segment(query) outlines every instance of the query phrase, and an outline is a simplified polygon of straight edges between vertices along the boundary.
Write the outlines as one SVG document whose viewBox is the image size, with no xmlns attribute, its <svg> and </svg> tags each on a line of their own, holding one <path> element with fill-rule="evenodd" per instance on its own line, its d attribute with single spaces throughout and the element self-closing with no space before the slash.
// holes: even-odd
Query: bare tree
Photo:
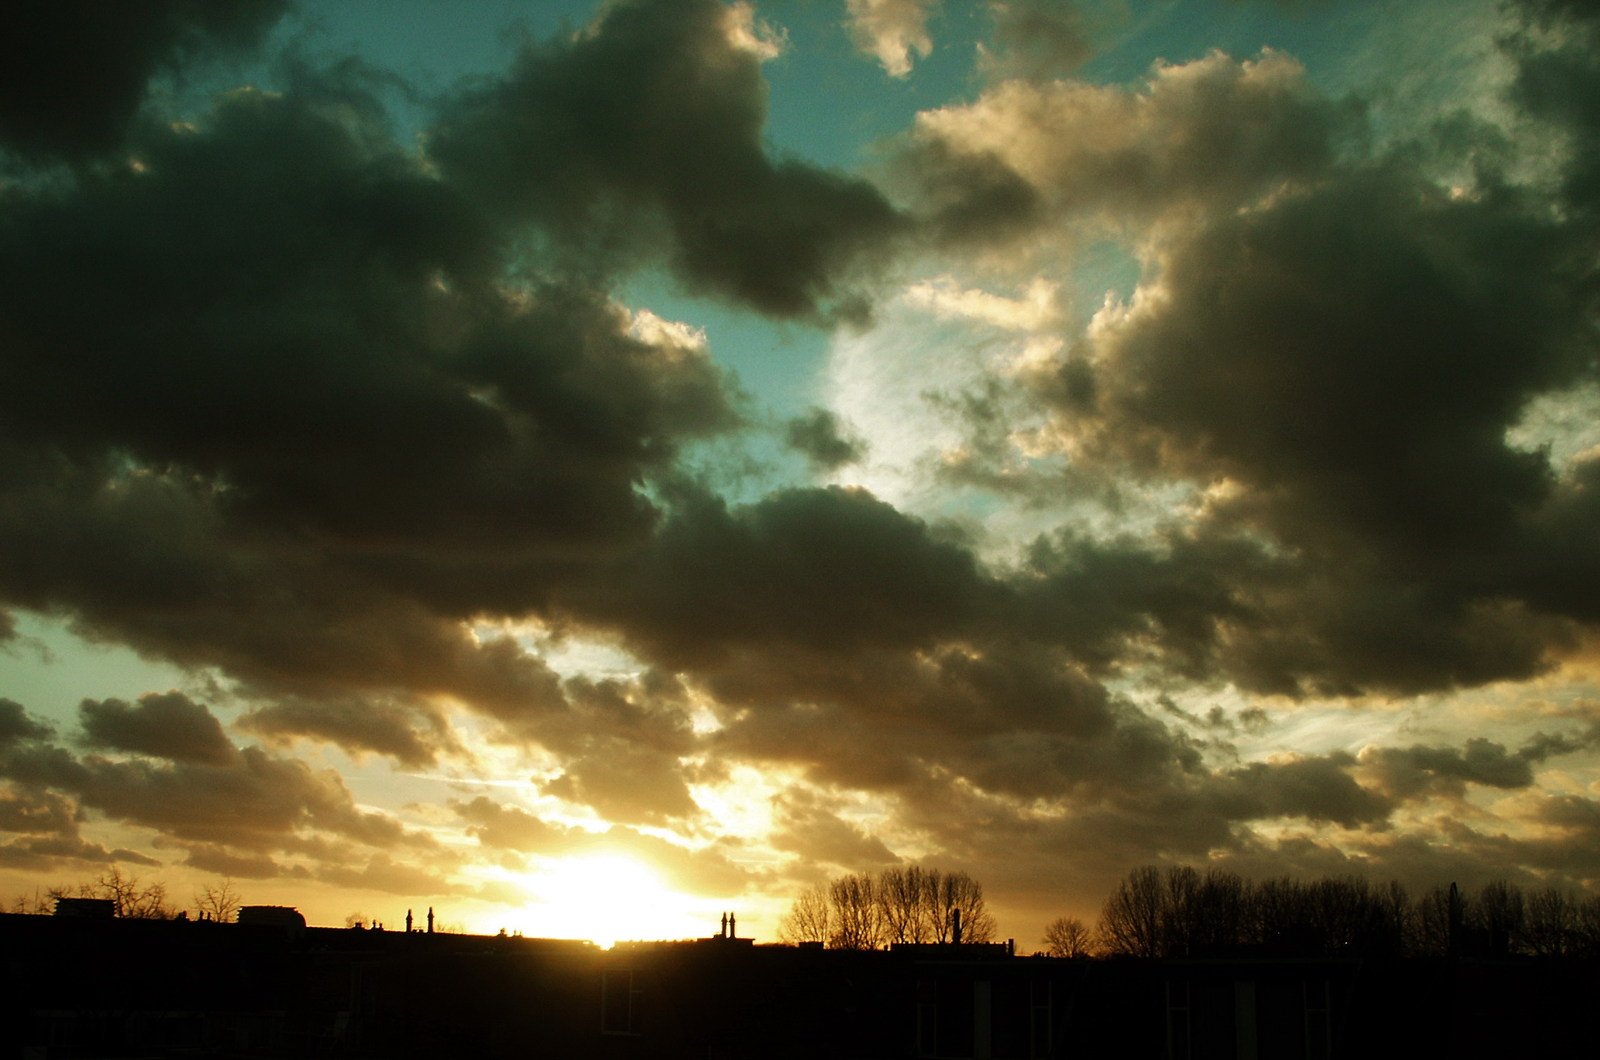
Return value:
<svg viewBox="0 0 1600 1060">
<path fill-rule="evenodd" d="M 1485 934 L 1489 956 L 1505 956 L 1522 947 L 1525 915 L 1523 891 L 1503 879 L 1488 883 L 1480 889 L 1475 907 L 1477 924 Z"/>
<path fill-rule="evenodd" d="M 144 884 L 136 874 L 123 874 L 119 867 L 114 865 L 110 871 L 100 877 L 99 886 L 103 897 L 111 897 L 116 904 L 117 915 L 128 918 L 151 919 L 165 919 L 171 917 L 171 913 L 166 904 L 166 885 L 160 881 Z"/>
<path fill-rule="evenodd" d="M 936 870 L 927 870 L 929 884 L 925 891 L 934 897 L 936 914 L 934 940 L 940 943 L 954 941 L 955 916 L 959 913 L 962 942 L 978 943 L 991 942 L 996 934 L 994 918 L 988 913 L 981 883 L 964 872 L 942 873 Z"/>
<path fill-rule="evenodd" d="M 1443 886 L 1433 886 L 1419 898 L 1415 909 L 1416 935 L 1415 953 L 1440 956 L 1451 953 L 1453 939 L 1459 927 L 1460 906 L 1461 902 L 1459 896 Z"/>
<path fill-rule="evenodd" d="M 231 922 L 236 915 L 240 904 L 240 897 L 234 881 L 229 877 L 223 877 L 214 883 L 206 885 L 196 892 L 194 898 L 196 913 L 199 918 L 222 922 Z"/>
<path fill-rule="evenodd" d="M 1550 886 L 1529 895 L 1526 902 L 1525 937 L 1529 947 L 1536 956 L 1564 956 L 1570 952 L 1573 932 L 1577 924 L 1578 902 L 1572 895 L 1554 886 Z"/>
<path fill-rule="evenodd" d="M 52 899 L 79 897 L 105 899 L 113 902 L 114 915 L 118 917 L 141 919 L 165 919 L 171 915 L 166 905 L 166 885 L 158 881 L 145 885 L 136 874 L 124 872 L 119 865 L 114 865 L 94 881 L 65 887 L 52 887 L 45 893 Z"/>
<path fill-rule="evenodd" d="M 1418 942 L 1418 926 L 1416 910 L 1405 887 L 1397 880 L 1391 880 L 1382 894 L 1381 899 L 1387 918 L 1393 926 L 1400 954 L 1415 953 Z"/>
<path fill-rule="evenodd" d="M 832 910 L 827 889 L 820 884 L 803 891 L 781 920 L 779 927 L 779 939 L 791 943 L 810 942 L 827 943 L 834 935 L 834 924 Z"/>
<path fill-rule="evenodd" d="M 1102 910 L 1098 933 L 1110 953 L 1152 957 L 1160 955 L 1162 936 L 1163 883 L 1160 870 L 1154 866 L 1144 866 L 1131 871 L 1112 893 Z"/>
<path fill-rule="evenodd" d="M 1580 900 L 1575 911 L 1574 920 L 1574 948 L 1576 953 L 1592 958 L 1600 955 L 1600 896 L 1589 896 Z"/>
<path fill-rule="evenodd" d="M 1079 918 L 1062 916 L 1048 923 L 1044 933 L 1045 951 L 1049 956 L 1065 958 L 1080 958 L 1089 956 L 1091 952 L 1091 934 L 1084 924 Z"/>
<path fill-rule="evenodd" d="M 1249 885 L 1237 873 L 1213 867 L 1199 882 L 1196 898 L 1197 915 L 1191 930 L 1191 941 L 1194 946 L 1213 950 L 1236 947 L 1245 940 L 1248 911 L 1251 895 Z"/>
<path fill-rule="evenodd" d="M 52 910 L 49 900 L 53 895 L 49 892 L 45 892 L 36 887 L 31 895 L 25 892 L 17 895 L 10 904 L 9 911 L 16 914 L 48 915 Z"/>
<path fill-rule="evenodd" d="M 865 950 L 878 948 L 882 941 L 881 921 L 872 877 L 866 874 L 851 874 L 832 881 L 829 886 L 829 896 L 833 919 L 833 930 L 828 943 L 834 948 Z"/>
<path fill-rule="evenodd" d="M 876 892 L 886 940 L 891 943 L 919 943 L 928 941 L 932 934 L 934 918 L 928 900 L 929 890 L 926 871 L 917 865 L 897 867 L 884 870 L 878 875 Z"/>
<path fill-rule="evenodd" d="M 996 936 L 995 922 L 987 908 L 981 884 L 964 872 L 947 873 L 915 866 L 889 868 L 875 876 L 854 873 L 802 892 L 780 923 L 780 938 L 790 942 L 825 940 L 833 948 L 874 949 L 887 943 L 951 942 L 958 913 L 964 942 L 991 942 Z"/>
<path fill-rule="evenodd" d="M 1413 902 L 1400 882 L 1376 883 L 1355 875 L 1303 881 L 1285 877 L 1252 883 L 1226 871 L 1211 870 L 1203 878 L 1190 868 L 1146 866 L 1130 872 L 1106 901 L 1098 927 L 1098 941 L 1104 953 L 1156 957 L 1182 956 L 1206 949 L 1250 945 L 1298 955 L 1396 957 L 1404 954 L 1502 956 L 1520 952 L 1553 957 L 1585 954 L 1600 957 L 1600 896 L 1585 898 L 1555 886 L 1527 894 L 1505 880 L 1491 882 L 1470 896 L 1455 885 L 1432 888 Z M 1046 936 L 1053 953 L 1058 951 L 1054 936 Z"/>
<path fill-rule="evenodd" d="M 1290 877 L 1264 880 L 1253 886 L 1244 931 L 1244 941 L 1272 949 L 1282 949 L 1293 945 L 1302 931 L 1302 886 Z"/>
<path fill-rule="evenodd" d="M 1163 956 L 1189 956 L 1203 929 L 1203 911 L 1201 905 L 1201 878 L 1193 868 L 1186 866 L 1171 866 L 1165 872 L 1161 911 L 1160 951 Z"/>
<path fill-rule="evenodd" d="M 344 926 L 347 928 L 366 928 L 370 926 L 370 919 L 365 913 L 358 911 L 353 911 L 344 918 Z"/>
<path fill-rule="evenodd" d="M 1317 948 L 1325 952 L 1346 953 L 1353 951 L 1361 934 L 1367 885 L 1365 880 L 1354 877 L 1318 879 L 1311 884 L 1309 910 L 1311 914 Z"/>
</svg>

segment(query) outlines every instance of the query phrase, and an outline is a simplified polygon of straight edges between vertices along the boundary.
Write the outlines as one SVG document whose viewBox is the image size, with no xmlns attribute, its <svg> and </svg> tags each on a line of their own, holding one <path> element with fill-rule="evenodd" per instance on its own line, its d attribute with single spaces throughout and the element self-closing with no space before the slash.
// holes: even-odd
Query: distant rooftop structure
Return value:
<svg viewBox="0 0 1600 1060">
<path fill-rule="evenodd" d="M 294 928 L 303 928 L 307 927 L 305 917 L 294 907 L 282 906 L 255 905 L 240 907 L 237 922 L 242 925 L 270 926 Z"/>
<path fill-rule="evenodd" d="M 115 904 L 112 899 L 79 897 L 60 897 L 55 900 L 53 915 L 59 917 L 68 917 L 86 919 L 112 919 L 115 915 Z"/>
</svg>

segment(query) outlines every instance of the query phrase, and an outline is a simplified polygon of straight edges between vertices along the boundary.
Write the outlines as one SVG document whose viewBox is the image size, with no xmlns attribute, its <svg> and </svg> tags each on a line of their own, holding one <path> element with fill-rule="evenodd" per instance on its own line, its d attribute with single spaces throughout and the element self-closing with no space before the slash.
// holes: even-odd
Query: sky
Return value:
<svg viewBox="0 0 1600 1060">
<path fill-rule="evenodd" d="M 731 909 L 743 934 L 771 940 L 792 897 L 820 880 L 917 862 L 982 882 L 1001 935 L 1030 948 L 1054 916 L 1093 918 L 1114 883 L 1140 864 L 1218 866 L 1252 877 L 1360 874 L 1417 888 L 1494 880 L 1600 892 L 1600 18 L 1580 0 L 990 0 L 487 2 L 13 4 L 0 31 L 0 901 L 122 870 L 166 883 L 173 904 L 226 877 L 249 904 L 292 904 L 323 925 L 432 907 L 450 927 L 600 940 L 710 935 Z"/>
</svg>

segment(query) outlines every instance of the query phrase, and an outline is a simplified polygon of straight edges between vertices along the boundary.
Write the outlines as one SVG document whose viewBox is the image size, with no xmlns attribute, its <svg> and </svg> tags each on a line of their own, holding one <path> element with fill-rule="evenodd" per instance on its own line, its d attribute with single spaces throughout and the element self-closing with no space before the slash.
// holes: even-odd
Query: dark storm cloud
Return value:
<svg viewBox="0 0 1600 1060">
<path fill-rule="evenodd" d="M 428 694 L 452 692 L 490 711 L 529 710 L 560 699 L 556 681 L 543 666 L 496 641 L 478 645 L 459 624 L 385 586 L 383 576 L 353 569 L 319 549 L 315 541 L 253 534 L 247 520 L 229 526 L 211 490 L 193 490 L 187 482 L 108 469 L 99 479 L 57 460 L 61 475 L 6 494 L 0 506 L 0 532 L 9 548 L 0 562 L 0 583 L 15 599 L 40 607 L 74 607 L 80 628 L 189 665 L 218 665 L 250 683 L 256 695 L 290 693 L 334 699 L 355 691 L 392 688 Z"/>
<path fill-rule="evenodd" d="M 1536 512 L 1566 503 L 1544 453 L 1513 450 L 1504 438 L 1531 397 L 1590 377 L 1594 365 L 1564 232 L 1527 209 L 1513 192 L 1490 189 L 1470 200 L 1447 197 L 1394 165 L 1343 172 L 1337 181 L 1217 220 L 1176 241 L 1161 258 L 1153 285 L 1161 295 L 1135 307 L 1093 347 L 1082 350 L 1090 385 L 1054 390 L 1084 458 L 1233 488 L 1211 504 L 1203 536 L 1247 529 L 1289 547 L 1291 558 L 1247 560 L 1274 580 L 1251 578 L 1238 562 L 1218 570 L 1264 621 L 1244 622 L 1229 639 L 1224 663 L 1250 687 L 1287 692 L 1304 685 L 1337 692 L 1372 687 L 1404 691 L 1528 675 L 1538 669 L 1561 627 L 1528 612 L 1535 585 L 1516 574 L 1547 549 L 1532 529 Z"/>
<path fill-rule="evenodd" d="M 1371 768 L 1384 789 L 1403 799 L 1436 792 L 1461 797 L 1468 783 L 1506 790 L 1526 789 L 1534 784 L 1533 767 L 1553 756 L 1573 753 L 1594 745 L 1598 736 L 1594 726 L 1577 735 L 1538 733 L 1516 751 L 1509 751 L 1503 744 L 1481 737 L 1469 739 L 1462 748 L 1423 745 L 1369 749 L 1361 755 L 1362 764 Z"/>
<path fill-rule="evenodd" d="M 1265 713 L 1258 708 L 1242 712 L 1236 717 L 1232 716 L 1219 705 L 1214 705 L 1202 714 L 1198 712 L 1186 710 L 1173 701 L 1166 694 L 1157 698 L 1163 712 L 1181 719 L 1194 728 L 1217 734 L 1219 739 L 1236 735 L 1241 727 L 1248 729 L 1265 721 Z M 1231 747 L 1224 742 L 1223 747 Z"/>
<path fill-rule="evenodd" d="M 1521 12 L 1526 22 L 1522 32 L 1512 35 L 1507 45 L 1518 66 L 1511 97 L 1530 114 L 1548 123 L 1565 137 L 1558 149 L 1570 152 L 1562 188 L 1566 203 L 1592 226 L 1600 217 L 1600 108 L 1600 23 L 1595 6 L 1579 0 L 1522 0 L 1512 6 Z"/>
<path fill-rule="evenodd" d="M 1073 71 L 1093 55 L 1092 28 L 1095 22 L 1083 3 L 1057 0 L 992 0 L 988 5 L 993 24 L 989 42 L 980 54 L 980 66 L 989 77 L 1053 78 Z"/>
<path fill-rule="evenodd" d="M 85 700 L 78 706 L 85 742 L 90 747 L 134 752 L 180 762 L 226 766 L 234 760 L 237 750 L 225 735 L 220 724 L 204 705 L 194 702 L 180 692 L 171 691 L 163 694 L 152 693 L 141 696 L 135 705 L 119 699 Z"/>
<path fill-rule="evenodd" d="M 1166 858 L 1204 858 L 1210 851 L 1230 849 L 1238 841 L 1228 818 L 1206 796 L 1198 778 L 1180 769 L 1152 770 L 1146 766 L 1123 782 L 1080 791 L 1043 813 L 1038 802 L 997 797 L 966 786 L 930 783 L 926 790 L 897 804 L 897 821 L 966 863 L 982 867 L 984 882 L 1017 891 L 1041 888 L 1041 881 L 1055 881 L 1053 902 L 1059 903 L 1066 894 L 1088 895 L 1086 904 L 1097 908 L 1113 881 L 1127 872 L 1128 866 Z"/>
<path fill-rule="evenodd" d="M 1130 718 L 1121 732 L 1100 751 L 1102 765 L 1078 785 L 1058 784 L 1054 794 L 996 785 L 986 790 L 928 780 L 925 790 L 909 790 L 900 801 L 900 822 L 922 828 L 928 837 L 978 863 L 1030 862 L 1039 867 L 1071 850 L 1085 877 L 1115 877 L 1130 865 L 1153 860 L 1204 857 L 1211 851 L 1238 851 L 1254 841 L 1251 823 L 1286 818 L 1382 831 L 1398 802 L 1383 792 L 1364 786 L 1352 775 L 1358 760 L 1342 751 L 1320 756 L 1288 756 L 1224 770 L 1207 767 L 1193 749 L 1155 722 Z M 1054 802 L 1054 813 L 1041 814 L 1039 798 Z"/>
<path fill-rule="evenodd" d="M 42 723 L 36 721 L 29 716 L 21 704 L 7 698 L 0 697 L 0 748 L 17 741 L 45 739 L 51 735 L 51 729 Z"/>
<path fill-rule="evenodd" d="M 416 769 L 433 764 L 441 752 L 460 750 L 441 715 L 419 704 L 410 704 L 391 698 L 304 699 L 287 696 L 251 712 L 238 720 L 240 728 L 272 742 L 306 738 L 328 741 L 354 753 L 369 752 L 388 756 L 401 765 Z"/>
<path fill-rule="evenodd" d="M 1219 630 L 1224 624 L 1249 622 L 1256 615 L 1255 605 L 1240 587 L 1272 581 L 1274 564 L 1252 541 L 1174 531 L 1148 541 L 1130 537 L 1099 542 L 1065 532 L 1033 542 L 1017 582 L 1022 620 L 1034 636 L 1063 644 L 1094 669 L 1109 669 L 1138 657 L 1138 644 L 1158 644 L 1173 668 L 1199 676 L 1212 668 Z"/>
<path fill-rule="evenodd" d="M 1417 745 L 1406 748 L 1383 748 L 1363 755 L 1363 760 L 1373 765 L 1386 789 L 1402 797 L 1409 797 L 1431 789 L 1461 796 L 1468 782 L 1503 789 L 1523 788 L 1532 784 L 1533 776 L 1529 759 L 1508 752 L 1503 745 L 1484 738 L 1473 738 L 1462 749 Z"/>
<path fill-rule="evenodd" d="M 790 317 L 857 308 L 848 277 L 883 257 L 886 243 L 902 227 L 893 209 L 872 185 L 793 160 L 769 157 L 762 141 L 767 95 L 758 55 L 735 39 L 735 11 L 715 0 L 626 0 L 606 6 L 595 25 L 571 39 L 527 47 L 507 77 L 474 88 L 445 103 L 441 120 L 428 137 L 428 152 L 445 175 L 509 217 L 535 223 L 561 252 L 594 265 L 664 256 L 688 287 L 744 302 L 767 314 Z"/>
<path fill-rule="evenodd" d="M 159 861 L 134 851 L 121 848 L 112 849 L 75 837 L 47 836 L 31 836 L 0 845 L 0 865 L 23 870 L 55 870 L 61 868 L 63 862 L 85 862 L 102 865 L 116 863 L 129 864 L 152 867 L 160 865 Z"/>
<path fill-rule="evenodd" d="M 869 871 L 901 860 L 882 841 L 864 829 L 841 818 L 837 812 L 839 807 L 811 792 L 795 789 L 774 801 L 775 828 L 770 840 L 774 847 L 798 854 L 806 866 L 831 865 L 847 872 Z"/>
<path fill-rule="evenodd" d="M 446 187 L 423 175 L 364 119 L 370 100 L 324 100 L 241 92 L 222 101 L 203 131 L 160 130 L 137 146 L 144 170 L 83 179 L 70 193 L 13 199 L 0 225 L 0 262 L 10 365 L 18 384 L 5 411 L 17 437 L 46 436 L 77 458 L 113 450 L 149 470 L 186 472 L 232 510 L 287 532 L 309 531 L 375 549 L 430 543 L 445 548 L 528 542 L 595 544 L 608 534 L 642 530 L 649 516 L 630 488 L 640 468 L 669 451 L 674 440 L 730 424 L 717 373 L 701 356 L 676 356 L 629 337 L 621 311 L 585 292 L 548 288 L 514 299 L 490 285 L 499 263 L 485 225 Z"/>
<path fill-rule="evenodd" d="M 1269 548 L 1258 535 L 1219 520 L 1196 527 L 1169 527 L 1147 539 L 1088 540 L 1068 534 L 1036 541 L 1023 570 L 1034 577 L 1021 583 L 1024 620 L 1036 636 L 1068 646 L 1094 670 L 1112 672 L 1149 661 L 1180 678 L 1207 679 L 1224 676 L 1252 693 L 1354 695 L 1370 689 L 1406 693 L 1532 673 L 1544 668 L 1547 651 L 1568 642 L 1563 622 L 1534 614 L 1515 600 L 1450 600 L 1413 570 L 1385 566 L 1350 540 L 1347 551 L 1306 549 L 1301 541 L 1291 553 Z"/>
<path fill-rule="evenodd" d="M 983 245 L 1030 236 L 1047 215 L 1045 196 L 992 149 L 966 150 L 932 137 L 915 144 L 894 160 L 897 181 L 910 187 L 926 229 L 937 241 Z"/>
<path fill-rule="evenodd" d="M 81 811 L 67 799 L 50 792 L 8 792 L 0 789 L 0 831 L 26 835 L 76 836 L 82 816 Z"/>
<path fill-rule="evenodd" d="M 226 878 L 243 879 L 269 879 L 292 874 L 292 871 L 269 856 L 263 855 L 239 855 L 222 848 L 205 845 L 194 845 L 187 849 L 184 863 L 194 868 Z"/>
<path fill-rule="evenodd" d="M 834 651 L 869 645 L 923 645 L 978 622 L 995 590 L 966 548 L 939 540 L 925 524 L 858 488 L 780 490 L 753 504 L 731 508 L 719 498 L 695 491 L 683 494 L 651 543 L 573 604 L 584 613 L 616 624 L 672 670 L 703 662 L 735 649 Z"/>
<path fill-rule="evenodd" d="M 1300 538 L 1343 533 L 1382 538 L 1446 534 L 1444 546 L 1503 533 L 1518 505 L 1540 501 L 1550 486 L 1543 456 L 1511 450 L 1502 437 L 1534 394 L 1577 381 L 1589 367 L 1571 296 L 1558 281 L 1569 273 L 1559 232 L 1492 193 L 1479 201 L 1453 200 L 1402 172 L 1387 167 L 1352 173 L 1336 184 L 1216 221 L 1183 241 L 1160 262 L 1161 306 L 1131 316 L 1104 347 L 1091 353 L 1090 452 L 1112 445 L 1119 455 L 1204 479 L 1228 476 L 1288 497 L 1269 512 L 1278 529 Z"/>
<path fill-rule="evenodd" d="M 912 798 L 958 780 L 1015 798 L 1053 798 L 1146 781 L 1192 755 L 1167 729 L 1113 698 L 1056 652 L 996 642 L 979 648 L 955 646 L 912 653 L 891 649 L 825 654 L 794 651 L 736 654 L 706 675 L 706 686 L 728 714 L 728 725 L 713 738 L 713 746 L 740 757 L 804 767 L 812 781 L 837 787 L 901 793 Z"/>
<path fill-rule="evenodd" d="M 1397 845 L 1396 850 L 1376 852 L 1390 862 L 1422 868 L 1434 883 L 1445 879 L 1480 882 L 1511 876 L 1542 887 L 1570 883 L 1583 886 L 1600 876 L 1600 802 L 1578 795 L 1544 795 L 1531 792 L 1521 797 L 1513 817 L 1518 818 L 1522 834 L 1515 837 L 1498 825 L 1491 831 L 1480 831 L 1460 822 L 1452 822 L 1439 842 L 1416 837 Z"/>
<path fill-rule="evenodd" d="M 150 707 L 171 697 L 148 697 L 137 706 L 96 704 L 85 712 L 86 727 L 106 740 L 162 759 L 114 757 L 93 753 L 79 757 L 41 738 L 14 742 L 0 748 L 0 773 L 21 796 L 35 800 L 69 799 L 77 811 L 93 810 L 106 819 L 153 829 L 159 842 L 227 850 L 238 856 L 303 849 L 309 836 L 334 835 L 346 848 L 430 848 L 434 845 L 428 836 L 411 832 L 390 816 L 360 809 L 338 775 L 317 770 L 298 760 L 275 756 L 255 746 L 239 748 L 219 760 L 178 761 L 165 756 L 201 748 L 214 755 L 209 732 L 215 722 L 203 706 L 186 701 L 176 708 Z"/>
<path fill-rule="evenodd" d="M 817 467 L 826 470 L 834 470 L 865 458 L 867 448 L 865 441 L 854 435 L 836 415 L 827 409 L 813 408 L 804 415 L 785 422 L 784 437 L 788 445 Z"/>
<path fill-rule="evenodd" d="M 214 51 L 243 49 L 255 43 L 289 8 L 288 0 L 238 0 L 224 4 L 199 0 L 134 0 L 104 4 L 91 0 L 17 0 L 0 11 L 0 143 L 26 155 L 78 157 L 118 146 L 144 99 L 150 80 L 159 73 L 179 71 Z"/>
<path fill-rule="evenodd" d="M 617 822 L 662 824 L 671 819 L 689 817 L 697 812 L 680 758 L 696 750 L 696 740 L 681 702 L 682 690 L 674 679 L 651 674 L 638 681 L 571 679 L 563 685 L 570 709 L 543 721 L 537 731 L 540 744 L 564 757 L 564 773 L 543 786 L 546 793 L 591 806 L 606 819 Z"/>
<path fill-rule="evenodd" d="M 503 286 L 505 261 L 485 219 L 391 143 L 374 100 L 336 77 L 279 96 L 243 90 L 225 97 L 198 127 L 146 129 L 130 148 L 139 164 L 35 191 L 13 190 L 0 214 L 0 359 L 11 382 L 0 397 L 0 595 L 23 606 L 72 612 L 83 629 L 186 664 L 217 664 L 258 692 L 353 702 L 363 697 L 454 695 L 501 717 L 562 703 L 557 678 L 507 640 L 474 640 L 462 623 L 487 610 L 518 613 L 537 606 L 550 582 L 578 575 L 648 536 L 656 515 L 637 487 L 646 476 L 669 466 L 681 443 L 736 424 L 723 378 L 702 350 L 638 328 L 605 296 L 565 286 Z M 390 738 L 381 749 L 422 760 L 416 741 Z"/>
<path fill-rule="evenodd" d="M 1222 774 L 1212 788 L 1218 807 L 1231 820 L 1247 820 L 1284 816 L 1336 823 L 1348 828 L 1384 822 L 1394 807 L 1388 799 L 1358 783 L 1348 772 L 1357 760 L 1344 752 L 1329 755 L 1297 757 L 1283 761 L 1253 763 Z"/>
<path fill-rule="evenodd" d="M 450 806 L 466 825 L 466 832 L 486 847 L 532 853 L 544 853 L 556 850 L 567 840 L 570 830 L 562 826 L 551 824 L 521 808 L 501 804 L 484 796 L 479 796 L 467 801 L 451 801 Z"/>
<path fill-rule="evenodd" d="M 7 790 L 7 786 L 0 786 L 0 831 L 14 837 L 0 843 L 0 865 L 18 869 L 55 869 L 64 861 L 106 863 L 117 861 L 146 865 L 159 864 L 155 860 L 137 852 L 123 849 L 108 849 L 83 837 L 80 829 L 87 815 L 73 800 L 48 790 Z"/>
<path fill-rule="evenodd" d="M 276 849 L 299 828 L 318 828 L 365 845 L 394 846 L 407 839 L 405 831 L 389 817 L 357 809 L 348 790 L 334 774 L 315 771 L 299 760 L 275 757 L 253 746 L 240 750 L 238 764 L 231 767 L 193 766 L 180 763 L 165 767 L 146 762 L 85 758 L 66 789 L 80 798 L 84 805 L 112 818 L 153 828 L 177 838 L 227 844 L 244 849 Z"/>
<path fill-rule="evenodd" d="M 1600 453 L 1583 454 L 1558 480 L 1549 502 L 1528 518 L 1527 545 L 1519 553 L 1504 557 L 1507 576 L 1526 592 L 1529 600 L 1542 608 L 1593 623 L 1600 622 L 1600 600 L 1594 590 L 1600 583 L 1600 548 L 1596 547 L 1594 527 L 1600 524 Z"/>
<path fill-rule="evenodd" d="M 1584 730 L 1575 734 L 1537 732 L 1520 747 L 1516 753 L 1519 759 L 1538 765 L 1551 757 L 1574 753 L 1600 744 L 1600 724 L 1591 720 Z"/>
</svg>

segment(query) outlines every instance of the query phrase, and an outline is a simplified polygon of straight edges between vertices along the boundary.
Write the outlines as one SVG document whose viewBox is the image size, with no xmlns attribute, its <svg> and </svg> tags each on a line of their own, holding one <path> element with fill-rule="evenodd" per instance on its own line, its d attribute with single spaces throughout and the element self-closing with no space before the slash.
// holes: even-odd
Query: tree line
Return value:
<svg viewBox="0 0 1600 1060">
<path fill-rule="evenodd" d="M 953 941 L 958 921 L 962 942 L 991 942 L 996 936 L 995 922 L 986 905 L 981 884 L 964 872 L 949 872 L 917 866 L 887 868 L 875 874 L 850 874 L 816 885 L 801 894 L 780 922 L 779 939 L 793 943 L 821 943 L 835 949 L 870 950 L 897 943 L 944 943 Z"/>
<path fill-rule="evenodd" d="M 159 881 L 147 882 L 136 874 L 115 865 L 92 880 L 50 887 L 41 893 L 19 895 L 11 902 L 9 912 L 47 915 L 53 911 L 56 900 L 63 898 L 93 898 L 111 901 L 114 917 L 137 919 L 171 919 L 192 909 L 196 918 L 227 922 L 233 920 L 240 906 L 240 897 L 235 883 L 229 878 L 222 878 L 201 887 L 193 894 L 193 904 L 185 909 L 170 905 L 166 883 Z"/>
<path fill-rule="evenodd" d="M 1600 956 L 1600 898 L 1550 886 L 1526 890 L 1505 880 L 1490 882 L 1470 894 L 1454 885 L 1433 887 L 1414 899 L 1397 880 L 1378 885 L 1356 875 L 1304 881 L 1287 877 L 1254 882 L 1228 870 L 1145 866 L 1131 871 L 1109 895 L 1093 930 L 1071 916 L 1058 918 L 1045 928 L 1046 953 L 1056 956 L 1120 955 L 1171 958 L 1254 950 L 1301 956 Z"/>
</svg>

